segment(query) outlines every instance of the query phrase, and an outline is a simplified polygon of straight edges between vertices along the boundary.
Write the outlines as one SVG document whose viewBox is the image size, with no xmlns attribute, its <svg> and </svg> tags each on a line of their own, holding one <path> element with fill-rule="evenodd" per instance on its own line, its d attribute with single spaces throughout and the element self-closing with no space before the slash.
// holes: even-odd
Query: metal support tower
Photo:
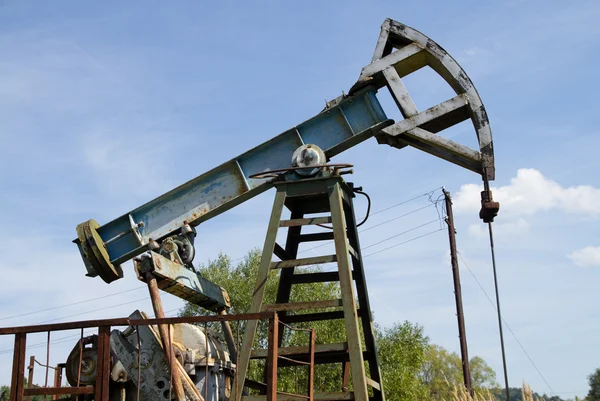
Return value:
<svg viewBox="0 0 600 401">
<path fill-rule="evenodd" d="M 277 190 L 263 251 L 250 312 L 273 311 L 280 313 L 281 320 L 289 323 L 322 320 L 345 319 L 346 342 L 341 344 L 320 344 L 316 346 L 314 359 L 316 364 L 349 362 L 351 371 L 353 399 L 357 401 L 368 401 L 371 386 L 374 401 L 385 401 L 376 349 L 373 323 L 364 272 L 352 199 L 354 195 L 351 185 L 338 176 L 280 182 L 275 184 Z M 319 300 L 308 302 L 290 302 L 290 294 L 293 285 L 319 282 L 340 282 L 341 299 Z M 238 362 L 238 381 L 245 383 L 250 358 L 265 358 L 264 350 L 252 350 L 258 322 L 251 321 L 246 328 Z M 334 240 L 335 254 L 297 259 L 299 243 Z M 275 304 L 263 305 L 263 299 L 269 272 L 274 269 L 280 270 L 277 298 Z M 337 262 L 337 271 L 331 272 L 302 273 L 295 267 Z M 332 231 L 302 234 L 302 227 L 316 224 L 332 224 Z M 283 248 L 275 242 L 279 228 L 288 228 L 286 244 Z M 328 400 L 348 399 L 348 393 L 341 392 L 319 397 Z M 309 350 L 295 350 L 294 359 L 306 358 Z M 281 220 L 284 205 L 291 211 L 291 220 Z M 329 216 L 306 217 L 306 215 L 328 212 Z M 243 386 L 235 387 L 240 389 L 235 400 L 241 400 Z M 272 261 L 273 255 L 277 256 L 281 261 Z M 297 313 L 311 309 L 311 313 Z M 339 309 L 331 312 L 332 307 Z"/>
</svg>

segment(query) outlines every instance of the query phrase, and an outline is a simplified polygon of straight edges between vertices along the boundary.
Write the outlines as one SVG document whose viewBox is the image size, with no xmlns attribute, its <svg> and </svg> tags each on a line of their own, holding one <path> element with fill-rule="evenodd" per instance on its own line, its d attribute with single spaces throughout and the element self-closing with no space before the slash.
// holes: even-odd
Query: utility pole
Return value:
<svg viewBox="0 0 600 401">
<path fill-rule="evenodd" d="M 474 391 L 472 386 L 467 346 L 462 300 L 462 296 L 456 246 L 455 230 L 452 207 L 452 200 L 449 192 L 442 188 L 442 190 L 445 197 L 446 215 L 445 221 L 448 227 L 451 261 L 457 315 L 459 336 L 460 343 L 462 364 L 464 380 L 464 385 L 473 398 Z"/>
</svg>

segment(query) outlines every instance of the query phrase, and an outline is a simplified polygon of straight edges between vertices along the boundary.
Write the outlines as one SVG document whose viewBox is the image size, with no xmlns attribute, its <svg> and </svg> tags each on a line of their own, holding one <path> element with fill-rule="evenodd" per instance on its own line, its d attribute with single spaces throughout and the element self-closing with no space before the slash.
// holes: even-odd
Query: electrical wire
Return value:
<svg viewBox="0 0 600 401">
<path fill-rule="evenodd" d="M 504 318 L 501 319 L 503 323 L 509 331 L 521 349 L 544 382 L 552 394 L 556 397 L 556 394 L 529 354 L 514 332 L 510 327 Z M 461 253 L 457 252 L 459 257 L 471 275 L 474 279 L 480 289 L 484 294 L 488 300 L 493 309 L 497 310 L 496 306 L 474 273 L 463 258 Z"/>
<path fill-rule="evenodd" d="M 372 213 L 371 216 L 376 215 L 405 204 L 425 196 L 429 196 L 439 190 L 443 188 L 442 187 L 438 187 L 436 188 L 409 199 L 405 200 L 393 205 Z"/>
<path fill-rule="evenodd" d="M 370 214 L 371 204 L 371 199 L 369 195 L 361 190 L 357 188 L 356 188 L 352 190 L 354 191 L 352 192 L 360 194 L 367 198 L 367 210 L 365 216 L 361 222 L 356 225 L 356 227 L 359 227 L 363 225 L 368 219 Z M 317 226 L 328 229 L 333 230 L 333 226 L 329 226 L 322 224 L 316 224 L 316 226 Z"/>
<path fill-rule="evenodd" d="M 424 197 L 431 197 L 433 193 L 442 189 L 444 187 L 438 187 L 423 193 L 414 197 L 404 200 L 398 203 L 392 205 L 380 210 L 370 213 L 370 216 L 373 216 L 403 205 Z M 435 205 L 432 201 L 432 204 L 428 204 L 428 205 L 399 216 L 374 226 L 359 230 L 359 232 L 364 232 L 374 228 L 406 216 L 407 216 L 416 212 Z M 326 245 L 329 243 L 325 243 L 315 247 L 304 250 L 299 252 L 300 253 L 306 252 Z M 231 263 L 233 263 L 244 259 L 247 256 L 242 256 L 231 260 Z"/>
<path fill-rule="evenodd" d="M 97 309 L 91 310 L 86 311 L 71 315 L 39 322 L 36 324 L 41 324 L 45 323 L 56 322 L 56 321 L 70 318 L 83 315 L 108 309 L 117 307 L 134 303 L 142 301 L 149 299 L 148 295 L 146 297 L 134 300 L 105 307 Z"/>
<path fill-rule="evenodd" d="M 391 236 L 372 244 L 362 248 L 361 250 L 363 251 L 367 249 L 371 248 L 382 243 L 398 237 L 426 226 L 438 221 L 438 219 L 434 219 L 434 220 L 428 222 L 412 228 L 397 234 Z"/>
<path fill-rule="evenodd" d="M 363 259 L 367 258 L 368 257 L 388 250 L 397 247 L 414 241 L 433 234 L 444 230 L 445 229 L 441 228 L 416 237 L 412 238 L 408 240 L 377 251 L 366 255 L 363 255 Z"/>
<path fill-rule="evenodd" d="M 417 212 L 433 206 L 433 204 L 429 204 L 427 205 L 411 211 L 402 215 L 397 216 L 378 224 L 357 231 L 360 233 L 362 233 L 389 223 L 397 220 L 404 217 L 408 216 Z M 334 241 L 327 241 L 322 244 L 309 248 L 302 250 L 297 253 L 304 253 L 316 249 L 326 246 L 332 243 Z"/>
<path fill-rule="evenodd" d="M 363 225 L 367 221 L 370 216 L 371 204 L 372 204 L 370 196 L 367 193 L 357 189 L 354 189 L 354 192 L 362 195 L 366 197 L 367 199 L 367 210 L 364 218 L 361 222 L 357 224 L 357 228 Z"/>
<path fill-rule="evenodd" d="M 137 287 L 139 288 L 134 288 L 94 298 L 78 301 L 71 303 L 40 310 L 30 312 L 22 313 L 16 315 L 8 316 L 0 318 L 0 321 L 12 319 L 18 317 L 28 316 L 31 315 L 49 311 L 67 307 L 81 304 L 110 297 L 119 295 L 130 292 L 137 291 L 146 287 Z"/>
</svg>

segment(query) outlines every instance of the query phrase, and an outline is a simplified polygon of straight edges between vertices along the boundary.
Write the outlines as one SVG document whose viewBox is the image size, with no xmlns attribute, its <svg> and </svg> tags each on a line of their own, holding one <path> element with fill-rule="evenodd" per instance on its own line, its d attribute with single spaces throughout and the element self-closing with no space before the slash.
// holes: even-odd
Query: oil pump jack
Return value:
<svg viewBox="0 0 600 401">
<path fill-rule="evenodd" d="M 492 221 L 500 207 L 493 201 L 489 186 L 495 175 L 492 136 L 486 110 L 471 80 L 454 59 L 438 44 L 418 31 L 391 19 L 385 19 L 372 58 L 348 93 L 330 101 L 319 114 L 157 198 L 102 225 L 91 219 L 77 226 L 76 242 L 90 277 L 98 276 L 108 284 L 123 277 L 122 264 L 133 259 L 139 279 L 148 284 L 157 318 L 163 316 L 158 289 L 217 313 L 224 314 L 231 305 L 225 289 L 199 275 L 192 264 L 195 252 L 196 226 L 272 188 L 276 193 L 254 291 L 249 312 L 276 312 L 285 323 L 344 319 L 346 342 L 339 344 L 318 344 L 314 352 L 314 364 L 348 363 L 352 390 L 315 396 L 319 400 L 385 400 L 373 329 L 373 323 L 352 200 L 359 189 L 343 179 L 350 166 L 329 163 L 335 156 L 373 137 L 380 143 L 400 149 L 411 146 L 481 175 L 483 182 L 480 217 L 486 222 Z M 110 335 L 111 366 L 110 397 L 116 400 L 157 400 L 172 397 L 164 389 L 173 385 L 176 399 L 255 400 L 244 390 L 257 384 L 247 377 L 250 359 L 266 357 L 266 350 L 254 349 L 257 320 L 246 323 L 241 347 L 236 348 L 227 323 L 223 325 L 224 341 L 209 331 L 189 324 L 180 324 L 170 328 L 132 327 L 124 331 L 115 330 Z M 422 68 L 430 68 L 447 82 L 457 95 L 428 109 L 419 112 L 401 79 Z M 290 302 L 293 285 L 317 282 L 339 282 L 341 299 Z M 93 351 L 84 355 L 84 375 L 77 346 L 67 362 L 67 376 L 71 385 L 93 383 L 96 377 Z M 470 119 L 480 148 L 473 149 L 444 137 L 443 130 Z M 332 240 L 335 246 L 334 254 L 298 259 L 300 243 Z M 403 118 L 397 121 L 388 118 L 376 95 L 382 87 L 387 87 Z M 263 304 L 265 282 L 272 279 L 279 281 L 276 304 Z M 303 272 L 302 265 L 337 263 L 336 272 Z M 331 231 L 303 233 L 303 227 L 331 224 Z M 275 242 L 278 229 L 287 229 L 286 243 L 282 246 Z M 297 349 L 287 352 L 297 360 L 306 360 L 306 351 Z M 203 348 L 210 348 L 210 358 L 199 357 Z M 290 211 L 290 219 L 281 219 L 285 207 Z M 272 269 L 280 272 L 276 279 L 268 278 Z M 168 358 L 174 347 L 178 358 Z M 143 314 L 136 311 L 131 317 L 144 318 Z M 209 393 L 202 394 L 197 390 L 208 387 Z"/>
</svg>

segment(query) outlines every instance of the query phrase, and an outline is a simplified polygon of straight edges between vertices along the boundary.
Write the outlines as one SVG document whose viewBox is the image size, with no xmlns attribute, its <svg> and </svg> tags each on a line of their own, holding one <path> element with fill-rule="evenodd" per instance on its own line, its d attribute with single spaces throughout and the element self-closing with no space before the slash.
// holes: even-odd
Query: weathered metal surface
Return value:
<svg viewBox="0 0 600 401">
<path fill-rule="evenodd" d="M 86 268 L 88 271 L 88 276 L 92 277 L 99 275 L 105 282 L 109 283 L 122 277 L 123 273 L 120 265 L 113 265 L 106 250 L 106 245 L 103 240 L 98 233 L 99 224 L 95 220 L 91 219 L 78 225 L 76 229 L 78 237 L 75 242 L 79 247 L 81 254 L 85 256 Z"/>
<path fill-rule="evenodd" d="M 336 255 L 325 255 L 323 256 L 311 257 L 307 258 L 287 260 L 276 262 L 272 262 L 270 266 L 271 269 L 279 269 L 293 267 L 309 265 L 321 264 L 330 263 L 336 262 Z"/>
<path fill-rule="evenodd" d="M 0 328 L 0 335 L 12 335 L 22 333 L 35 333 L 53 331 L 59 331 L 107 326 L 111 327 L 128 326 L 144 326 L 162 324 L 193 323 L 216 322 L 227 321 L 250 320 L 261 320 L 270 318 L 274 314 L 267 312 L 259 312 L 257 313 L 250 313 L 230 315 L 199 316 L 181 317 L 172 317 L 160 319 L 145 319 L 121 318 L 94 320 L 78 321 L 63 323 L 55 323 L 51 324 L 23 326 Z"/>
<path fill-rule="evenodd" d="M 466 73 L 452 57 L 438 44 L 417 30 L 387 18 L 383 23 L 371 64 L 363 68 L 357 83 L 350 92 L 367 85 L 377 87 L 388 86 L 404 116 L 418 117 L 416 108 L 401 84 L 400 78 L 426 66 L 430 67 L 445 80 L 458 95 L 464 95 L 466 102 L 465 113 L 456 113 L 446 112 L 438 118 L 440 124 L 435 131 L 423 126 L 420 127 L 433 132 L 437 132 L 467 119 L 471 119 L 479 142 L 480 161 L 478 173 L 482 174 L 484 181 L 493 180 L 495 175 L 492 135 L 486 110 L 472 82 Z M 407 131 L 394 126 L 404 123 L 400 121 L 383 132 L 377 139 L 383 142 L 401 148 L 406 143 L 385 139 L 385 135 L 398 136 Z"/>
<path fill-rule="evenodd" d="M 16 334 L 21 333 L 35 333 L 53 331 L 59 331 L 76 329 L 109 326 L 129 326 L 129 319 L 125 318 L 117 318 L 115 319 L 110 319 L 92 320 L 72 322 L 47 324 L 42 325 L 20 326 L 16 327 L 0 328 L 0 335 Z"/>
<path fill-rule="evenodd" d="M 347 234 L 349 250 L 354 250 L 352 261 L 352 277 L 356 284 L 356 288 L 358 303 L 358 307 L 357 314 L 361 321 L 365 347 L 365 358 L 368 362 L 369 371 L 371 379 L 378 383 L 382 384 L 382 378 L 379 360 L 375 338 L 375 331 L 365 274 L 357 225 L 353 202 L 349 202 L 346 214 L 346 219 L 348 226 Z M 385 401 L 385 390 L 380 386 L 379 390 L 374 391 L 374 398 L 379 401 Z M 352 190 L 347 187 L 342 186 L 345 192 L 349 192 Z"/>
<path fill-rule="evenodd" d="M 310 218 L 295 219 L 285 220 L 280 221 L 280 227 L 289 227 L 307 225 L 311 225 L 324 224 L 331 223 L 331 217 L 314 217 Z"/>
<path fill-rule="evenodd" d="M 111 349 L 118 360 L 122 363 L 124 370 L 128 374 L 128 378 L 139 388 L 141 399 L 164 399 L 164 392 L 167 391 L 167 396 L 170 386 L 170 371 L 168 361 L 159 339 L 150 326 L 137 326 L 134 336 L 140 338 L 139 342 L 142 348 L 138 350 L 135 343 L 120 331 L 114 330 L 110 336 L 110 341 Z M 135 312 L 130 318 L 141 318 L 140 312 Z"/>
<path fill-rule="evenodd" d="M 22 401 L 24 394 L 24 376 L 26 353 L 26 333 L 17 333 L 15 335 L 13 363 L 13 371 L 9 401 Z"/>
<path fill-rule="evenodd" d="M 267 312 L 296 311 L 310 309 L 323 308 L 331 308 L 338 307 L 342 306 L 342 299 L 333 299 L 331 300 L 322 300 L 301 302 L 287 303 L 279 303 L 275 304 L 263 305 L 262 311 Z"/>
<path fill-rule="evenodd" d="M 349 257 L 347 231 L 346 221 L 344 213 L 342 189 L 339 183 L 334 183 L 329 190 L 329 196 L 335 247 L 337 259 L 341 293 L 344 313 L 344 317 L 350 362 L 354 396 L 356 401 L 369 401 L 369 395 L 366 383 L 366 379 L 365 366 L 362 351 L 361 336 L 357 313 L 357 307 L 353 283 L 351 262 Z"/>
<path fill-rule="evenodd" d="M 103 326 L 98 328 L 97 364 L 98 363 L 96 380 L 94 388 L 94 399 L 98 401 L 109 401 L 109 390 L 110 368 L 111 361 L 110 354 L 110 327 L 106 326 Z"/>
<path fill-rule="evenodd" d="M 25 396 L 50 395 L 67 395 L 74 394 L 72 395 L 94 394 L 94 387 L 90 386 L 83 387 L 43 387 L 29 388 L 24 391 Z"/>
<path fill-rule="evenodd" d="M 443 159 L 475 172 L 479 172 L 481 165 L 481 153 L 448 139 L 434 134 L 421 128 L 417 127 L 402 134 L 401 140 L 416 148 Z"/>
<path fill-rule="evenodd" d="M 345 143 L 358 136 L 362 141 L 375 134 L 369 129 L 387 119 L 373 91 L 368 90 L 347 98 L 336 106 L 328 109 L 301 124 L 146 204 L 98 228 L 97 232 L 104 242 L 110 263 L 115 266 L 138 255 L 148 248 L 149 239 L 159 240 L 178 231 L 185 222 L 196 225 L 270 188 L 270 184 L 266 180 L 249 178 L 253 173 L 291 167 L 291 156 L 296 149 L 305 144 L 313 144 L 325 150 L 326 157 L 331 157 L 345 149 Z M 88 258 L 85 243 L 80 240 L 78 245 L 84 258 Z M 88 270 L 96 267 L 92 260 L 87 266 Z"/>
<path fill-rule="evenodd" d="M 499 203 L 494 201 L 493 199 L 491 190 L 487 189 L 481 192 L 481 208 L 479 214 L 480 218 L 486 223 L 491 223 L 497 215 L 500 207 Z"/>
<path fill-rule="evenodd" d="M 66 370 L 67 380 L 72 386 L 87 385 L 93 385 L 97 375 L 97 369 L 98 365 L 97 358 L 97 336 L 93 335 L 79 340 L 67 358 L 67 368 Z"/>
<path fill-rule="evenodd" d="M 127 385 L 127 379 L 142 384 L 147 377 L 142 375 L 148 364 L 153 364 L 154 368 L 161 362 L 168 368 L 166 356 L 156 334 L 151 326 L 158 324 L 192 323 L 218 321 L 224 322 L 240 320 L 259 320 L 272 318 L 275 313 L 261 313 L 150 319 L 145 319 L 137 312 L 127 318 L 75 322 L 38 326 L 29 326 L 1 329 L 0 335 L 15 334 L 15 351 L 13 363 L 13 372 L 11 401 L 22 401 L 24 395 L 95 394 L 95 399 L 114 400 L 121 400 L 123 395 L 128 399 L 136 399 L 136 386 Z M 44 332 L 82 328 L 99 327 L 99 334 L 97 338 L 97 345 L 88 350 L 95 355 L 90 378 L 83 377 L 75 365 L 77 382 L 91 382 L 93 386 L 56 387 L 56 383 L 60 381 L 60 371 L 55 378 L 55 386 L 28 390 L 24 389 L 25 353 L 25 340 L 28 333 Z M 196 352 L 198 365 L 208 364 L 214 369 L 208 371 L 209 376 L 235 367 L 227 356 L 223 345 L 216 346 L 217 339 L 211 338 L 209 359 L 203 359 L 201 353 Z M 198 389 L 186 374 L 184 384 L 185 400 L 202 400 L 188 391 L 192 388 Z M 220 378 L 219 388 L 230 392 L 230 375 Z M 180 350 L 181 342 L 187 342 L 186 336 L 174 330 L 174 342 Z M 89 362 L 78 350 L 82 349 L 76 345 L 73 360 L 80 366 L 84 359 Z M 116 330 L 110 333 L 110 326 L 135 326 L 137 330 L 130 328 L 123 332 Z M 169 377 L 166 373 L 169 369 L 163 369 L 164 375 L 160 376 L 153 372 L 149 373 L 148 377 Z M 108 383 L 111 378 L 117 384 L 109 388 Z M 160 398 L 145 398 L 148 399 L 165 399 L 164 389 Z M 33 380 L 33 368 L 31 368 L 29 377 Z M 67 364 L 60 364 L 56 369 L 62 369 Z M 139 332 L 147 334 L 140 335 L 143 339 L 138 338 Z M 114 361 L 109 353 L 113 351 Z M 36 362 L 32 358 L 31 367 Z M 165 383 L 156 385 L 167 387 Z M 186 381 L 191 383 L 191 387 L 186 385 Z M 70 381 L 75 380 L 73 373 Z M 184 361 L 188 361 L 186 352 Z M 186 325 L 197 330 L 195 326 Z M 218 398 L 222 399 L 222 391 Z M 201 382 L 198 386 L 204 387 Z"/>
<path fill-rule="evenodd" d="M 158 286 L 162 290 L 208 310 L 217 311 L 230 307 L 230 300 L 226 291 L 218 285 L 206 279 L 199 274 L 191 270 L 180 264 L 173 262 L 167 258 L 155 252 L 151 252 L 135 260 L 134 262 L 138 276 L 141 281 L 145 281 L 142 272 L 150 271 L 155 278 Z"/>
</svg>

